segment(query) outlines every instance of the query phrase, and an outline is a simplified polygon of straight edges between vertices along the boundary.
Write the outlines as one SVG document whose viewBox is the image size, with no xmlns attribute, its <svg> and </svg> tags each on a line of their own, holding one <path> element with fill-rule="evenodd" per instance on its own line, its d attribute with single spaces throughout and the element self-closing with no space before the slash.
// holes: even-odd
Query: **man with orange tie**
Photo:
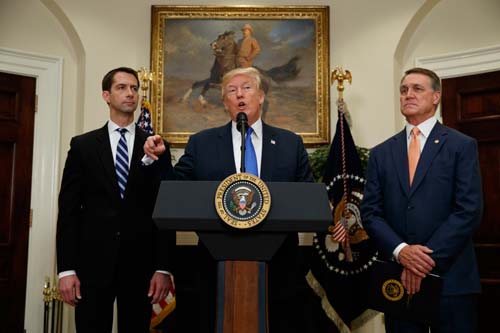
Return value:
<svg viewBox="0 0 500 333">
<path fill-rule="evenodd" d="M 385 319 L 386 333 L 401 332 L 437 332 L 475 332 L 477 324 L 477 296 L 480 292 L 480 282 L 472 237 L 481 220 L 482 210 L 482 195 L 477 144 L 475 140 L 457 131 L 440 124 L 435 117 L 436 110 L 441 98 L 441 86 L 439 77 L 432 71 L 421 68 L 414 68 L 405 72 L 400 84 L 400 109 L 407 122 L 405 129 L 371 150 L 364 196 L 361 208 L 363 224 L 384 257 L 398 261 L 403 267 L 401 280 L 409 295 L 419 292 L 422 279 L 431 272 L 443 276 L 443 286 L 440 299 L 438 320 L 430 325 L 401 320 L 386 314 Z"/>
</svg>

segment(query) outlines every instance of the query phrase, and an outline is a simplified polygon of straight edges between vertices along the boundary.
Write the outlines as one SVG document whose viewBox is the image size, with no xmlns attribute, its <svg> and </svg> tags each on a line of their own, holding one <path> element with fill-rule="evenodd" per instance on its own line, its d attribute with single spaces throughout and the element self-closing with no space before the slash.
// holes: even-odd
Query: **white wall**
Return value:
<svg viewBox="0 0 500 333">
<path fill-rule="evenodd" d="M 414 67 L 416 58 L 442 55 L 495 46 L 500 46 L 500 0 L 481 0 L 472 2 L 467 0 L 444 0 L 438 2 L 434 8 L 422 20 L 419 26 L 415 28 L 407 42 L 407 46 L 399 59 L 403 69 Z M 399 122 L 398 128 L 402 128 L 405 119 L 398 116 Z"/>
<path fill-rule="evenodd" d="M 196 5 L 330 5 L 330 66 L 341 65 L 353 73 L 353 84 L 347 86 L 344 96 L 351 111 L 354 125 L 353 134 L 358 145 L 370 147 L 380 142 L 401 129 L 403 122 L 398 110 L 396 91 L 402 71 L 414 65 L 415 58 L 460 51 L 476 48 L 500 45 L 500 2 L 496 0 L 480 0 L 476 1 L 460 0 L 388 0 L 288 1 L 284 0 L 266 1 L 205 1 L 197 0 Z M 150 65 L 150 25 L 151 5 L 172 4 L 172 1 L 152 0 L 88 0 L 84 1 L 64 0 L 0 0 L 0 46 L 23 51 L 62 57 L 64 62 L 63 73 L 61 132 L 59 167 L 62 170 L 71 136 L 101 126 L 108 117 L 107 109 L 100 95 L 100 80 L 109 69 L 123 65 L 135 68 Z M 192 5 L 193 0 L 176 0 L 175 5 Z M 336 109 L 332 107 L 332 136 L 336 120 Z M 331 95 L 333 107 L 337 95 L 336 89 L 332 88 Z M 364 332 L 374 332 L 380 329 L 377 323 Z M 29 260 L 44 260 L 42 256 Z"/>
<path fill-rule="evenodd" d="M 8 0 L 0 0 L 0 46 L 23 51 L 52 56 L 62 57 L 63 61 L 62 116 L 61 150 L 63 151 L 61 166 L 64 162 L 70 139 L 77 130 L 77 110 L 82 107 L 77 105 L 77 65 L 76 61 L 79 55 L 75 53 L 75 50 L 65 28 L 60 23 L 59 19 L 54 16 L 40 0 L 22 0 L 18 1 Z"/>
</svg>

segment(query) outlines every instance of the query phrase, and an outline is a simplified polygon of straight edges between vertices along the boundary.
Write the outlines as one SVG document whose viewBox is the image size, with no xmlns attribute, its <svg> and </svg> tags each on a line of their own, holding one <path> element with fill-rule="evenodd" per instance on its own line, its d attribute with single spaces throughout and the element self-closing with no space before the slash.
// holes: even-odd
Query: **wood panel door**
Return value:
<svg viewBox="0 0 500 333">
<path fill-rule="evenodd" d="M 489 332 L 491 328 L 498 326 L 497 309 L 498 299 L 500 299 L 500 144 L 500 71 L 443 80 L 442 116 L 444 124 L 457 129 L 462 132 L 477 139 L 479 147 L 479 155 L 482 178 L 484 201 L 484 212 L 482 222 L 474 237 L 482 286 L 479 309 L 479 332 Z"/>
<path fill-rule="evenodd" d="M 36 79 L 5 73 L 0 73 L 0 239 L 0 330 L 5 332 L 20 333 L 24 331 L 24 318 L 26 287 L 29 226 L 33 144 Z"/>
</svg>

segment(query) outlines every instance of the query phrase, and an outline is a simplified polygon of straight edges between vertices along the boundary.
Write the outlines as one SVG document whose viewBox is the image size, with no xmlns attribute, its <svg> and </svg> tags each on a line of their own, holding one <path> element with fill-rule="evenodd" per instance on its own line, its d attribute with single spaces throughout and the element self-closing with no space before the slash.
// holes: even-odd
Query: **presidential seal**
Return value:
<svg viewBox="0 0 500 333">
<path fill-rule="evenodd" d="M 228 177 L 221 182 L 217 189 L 215 197 L 215 208 L 220 218 L 229 226 L 239 229 L 245 229 L 253 227 L 257 225 L 263 221 L 269 212 L 271 201 L 270 193 L 265 183 L 259 178 L 251 174 L 243 173 L 238 173 Z"/>
<path fill-rule="evenodd" d="M 404 295 L 405 292 L 403 286 L 401 282 L 395 279 L 388 279 L 383 283 L 382 288 L 382 293 L 385 298 L 390 301 L 396 302 L 402 299 Z"/>
</svg>

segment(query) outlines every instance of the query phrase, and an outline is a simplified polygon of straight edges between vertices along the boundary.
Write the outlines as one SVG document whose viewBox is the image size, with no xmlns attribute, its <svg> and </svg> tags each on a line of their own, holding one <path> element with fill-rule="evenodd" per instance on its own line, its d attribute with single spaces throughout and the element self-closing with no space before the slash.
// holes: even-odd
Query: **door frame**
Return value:
<svg viewBox="0 0 500 333">
<path fill-rule="evenodd" d="M 493 45 L 495 46 L 465 50 L 446 54 L 423 57 L 417 57 L 415 60 L 415 66 L 427 68 L 433 70 L 442 79 L 451 78 L 468 75 L 478 74 L 500 70 L 500 45 Z M 440 106 L 440 104 L 436 113 L 439 120 L 442 122 L 442 117 Z"/>
<path fill-rule="evenodd" d="M 32 226 L 29 233 L 27 279 L 24 326 L 27 332 L 38 332 L 43 325 L 43 297 L 42 292 L 46 277 L 52 279 L 55 275 L 55 241 L 57 217 L 57 203 L 59 175 L 59 166 L 62 76 L 63 57 L 50 56 L 5 48 L 0 48 L 0 71 L 13 74 L 36 77 L 36 93 L 38 97 L 38 109 L 35 115 L 31 198 L 32 220 Z"/>
</svg>

